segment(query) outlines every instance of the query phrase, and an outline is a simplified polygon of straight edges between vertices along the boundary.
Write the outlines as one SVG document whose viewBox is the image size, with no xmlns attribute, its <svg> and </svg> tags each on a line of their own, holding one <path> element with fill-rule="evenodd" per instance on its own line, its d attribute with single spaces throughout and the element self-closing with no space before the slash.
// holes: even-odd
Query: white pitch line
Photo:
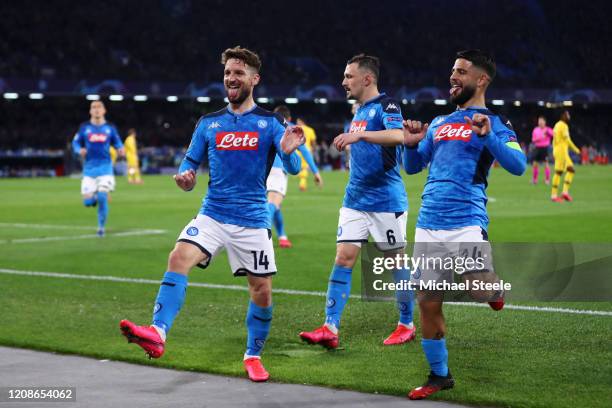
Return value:
<svg viewBox="0 0 612 408">
<path fill-rule="evenodd" d="M 52 229 L 83 230 L 94 230 L 97 228 L 90 226 L 76 226 L 70 225 L 48 224 L 40 224 L 18 223 L 0 223 L 0 227 L 26 228 L 48 229 Z"/>
<path fill-rule="evenodd" d="M 95 275 L 84 275 L 64 273 L 29 271 L 0 268 L 0 274 L 57 278 L 100 281 L 133 283 L 159 285 L 160 280 L 133 278 L 126 278 L 113 276 Z M 612 316 L 612 311 L 604 311 L 550 307 L 528 306 L 506 304 L 503 309 L 541 312 L 571 314 L 577 314 L 599 316 Z M 244 291 L 248 291 L 248 287 L 239 285 L 231 285 L 191 282 L 188 286 L 205 288 Z M 327 296 L 325 292 L 297 290 L 274 288 L 272 292 L 281 294 L 323 297 Z M 456 306 L 479 307 L 490 307 L 486 304 L 463 302 L 446 302 L 446 304 Z M 353 294 L 350 298 L 359 298 L 362 296 Z"/>
<path fill-rule="evenodd" d="M 59 241 L 100 238 L 95 234 L 84 234 L 80 235 L 57 236 L 36 238 L 27 238 L 4 240 L 0 240 L 0 244 L 14 244 L 38 242 Z M 106 233 L 107 237 L 113 236 L 120 237 L 130 236 L 153 235 L 163 234 L 167 230 L 134 230 L 132 231 L 128 231 L 113 233 Z"/>
</svg>

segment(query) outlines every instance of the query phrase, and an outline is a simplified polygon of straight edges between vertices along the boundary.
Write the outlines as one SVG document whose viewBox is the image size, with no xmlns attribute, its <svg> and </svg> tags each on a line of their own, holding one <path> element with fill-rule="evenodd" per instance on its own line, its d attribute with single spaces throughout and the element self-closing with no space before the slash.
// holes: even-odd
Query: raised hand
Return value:
<svg viewBox="0 0 612 408">
<path fill-rule="evenodd" d="M 79 153 L 81 157 L 85 158 L 86 154 L 87 154 L 87 149 L 85 148 L 80 148 Z"/>
<path fill-rule="evenodd" d="M 280 141 L 281 149 L 285 154 L 290 154 L 294 152 L 299 146 L 305 143 L 306 139 L 302 128 L 298 126 L 288 126 L 285 130 L 284 134 Z"/>
<path fill-rule="evenodd" d="M 429 125 L 428 123 L 423 124 L 419 121 L 411 120 L 404 120 L 403 123 L 404 145 L 409 147 L 413 147 L 417 145 L 425 136 L 427 132 Z"/>
<path fill-rule="evenodd" d="M 193 189 L 196 183 L 196 174 L 194 170 L 190 169 L 180 174 L 174 175 L 173 177 L 178 187 L 185 191 L 189 191 Z"/>
<path fill-rule="evenodd" d="M 487 135 L 491 130 L 491 124 L 490 120 L 488 116 L 480 113 L 477 113 L 472 116 L 471 120 L 468 116 L 464 117 L 468 125 L 471 126 L 472 132 L 479 136 L 479 137 L 483 137 Z"/>
</svg>

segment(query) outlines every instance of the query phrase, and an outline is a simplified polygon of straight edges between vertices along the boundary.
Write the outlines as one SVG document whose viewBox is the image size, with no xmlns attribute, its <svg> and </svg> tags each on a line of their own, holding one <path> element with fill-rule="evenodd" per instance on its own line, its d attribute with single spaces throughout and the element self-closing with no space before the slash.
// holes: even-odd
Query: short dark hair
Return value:
<svg viewBox="0 0 612 408">
<path fill-rule="evenodd" d="M 364 54 L 366 53 L 362 53 L 352 57 L 347 61 L 347 65 L 354 63 L 357 63 L 359 68 L 364 68 L 372 72 L 372 73 L 378 82 L 380 68 L 380 62 L 379 58 L 369 55 Z"/>
<path fill-rule="evenodd" d="M 285 105 L 280 105 L 275 108 L 274 107 L 274 112 L 279 114 L 284 117 L 285 120 L 289 121 L 289 120 L 291 116 L 290 109 Z"/>
<path fill-rule="evenodd" d="M 456 57 L 457 59 L 461 58 L 470 61 L 473 65 L 482 69 L 487 73 L 492 81 L 496 74 L 496 65 L 495 61 L 493 57 L 490 53 L 483 51 L 479 49 L 470 49 L 457 52 Z"/>
<path fill-rule="evenodd" d="M 234 46 L 236 47 L 226 49 L 221 56 L 221 64 L 225 65 L 229 59 L 237 59 L 243 62 L 247 65 L 255 69 L 259 73 L 262 64 L 259 56 L 254 52 L 246 48 L 243 48 L 239 46 Z"/>
</svg>

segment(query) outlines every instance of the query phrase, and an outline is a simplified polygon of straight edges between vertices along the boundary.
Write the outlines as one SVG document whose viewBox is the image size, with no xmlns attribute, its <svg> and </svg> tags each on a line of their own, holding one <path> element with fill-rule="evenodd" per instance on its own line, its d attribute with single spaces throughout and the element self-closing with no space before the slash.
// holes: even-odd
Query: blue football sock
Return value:
<svg viewBox="0 0 612 408">
<path fill-rule="evenodd" d="M 328 284 L 326 311 L 326 324 L 330 324 L 338 328 L 340 327 L 340 321 L 343 310 L 348 300 L 350 293 L 351 285 L 352 269 L 344 267 L 338 265 L 334 265 Z"/>
<path fill-rule="evenodd" d="M 180 310 L 184 302 L 187 286 L 188 279 L 186 275 L 168 271 L 164 275 L 157 297 L 153 313 L 153 320 L 152 324 L 162 329 L 167 333 L 170 329 L 176 316 Z"/>
<path fill-rule="evenodd" d="M 277 231 L 277 235 L 280 237 L 285 236 L 284 223 L 282 212 L 281 208 L 276 208 L 276 210 L 274 214 L 274 224 Z"/>
<path fill-rule="evenodd" d="M 108 199 L 108 193 L 104 192 L 98 192 L 97 195 L 98 205 L 99 203 L 98 210 L 98 224 L 100 228 L 104 228 L 108 214 L 109 210 Z"/>
<path fill-rule="evenodd" d="M 246 317 L 247 337 L 247 342 L 246 355 L 253 356 L 259 356 L 262 351 L 269 333 L 272 319 L 273 310 L 273 306 L 261 307 L 250 301 Z"/>
<path fill-rule="evenodd" d="M 95 206 L 97 202 L 95 196 L 91 196 L 93 197 L 83 199 L 83 203 L 86 207 L 90 207 Z"/>
<path fill-rule="evenodd" d="M 414 297 L 414 291 L 410 290 L 396 290 L 396 297 L 397 305 L 400 317 L 399 322 L 407 325 L 413 322 Z M 394 282 L 397 283 L 404 280 L 406 284 L 410 281 L 410 269 L 401 269 L 393 271 Z"/>
<path fill-rule="evenodd" d="M 421 342 L 424 353 L 433 373 L 439 376 L 448 376 L 448 351 L 447 351 L 445 339 L 422 339 Z"/>
</svg>

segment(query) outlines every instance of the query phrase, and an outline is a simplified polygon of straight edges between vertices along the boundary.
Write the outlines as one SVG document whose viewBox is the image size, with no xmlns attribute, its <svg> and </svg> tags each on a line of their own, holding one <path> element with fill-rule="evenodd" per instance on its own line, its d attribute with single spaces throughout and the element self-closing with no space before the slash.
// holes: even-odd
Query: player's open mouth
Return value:
<svg viewBox="0 0 612 408">
<path fill-rule="evenodd" d="M 238 96 L 240 88 L 240 85 L 235 84 L 227 86 L 227 90 L 228 98 L 231 99 L 235 98 Z"/>
<path fill-rule="evenodd" d="M 461 86 L 457 84 L 453 84 L 450 89 L 449 92 L 451 96 L 455 96 L 459 93 L 461 92 L 462 88 Z"/>
</svg>

